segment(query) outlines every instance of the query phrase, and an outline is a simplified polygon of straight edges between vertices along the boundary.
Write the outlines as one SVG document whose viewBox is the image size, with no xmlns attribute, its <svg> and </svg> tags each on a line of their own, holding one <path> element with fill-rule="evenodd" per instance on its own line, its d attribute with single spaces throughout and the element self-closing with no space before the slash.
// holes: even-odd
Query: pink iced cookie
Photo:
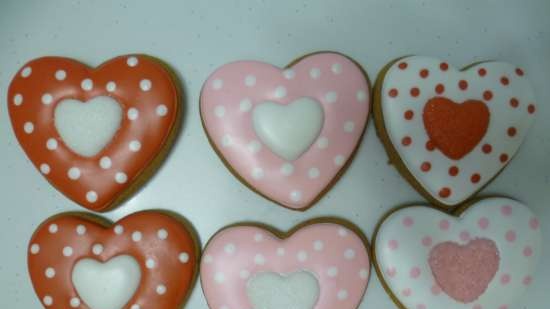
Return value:
<svg viewBox="0 0 550 309">
<path fill-rule="evenodd" d="M 437 210 L 423 206 L 406 207 L 392 213 L 380 224 L 375 240 L 374 247 L 377 271 L 391 294 L 405 308 L 411 309 L 434 308 L 459 309 L 502 309 L 507 308 L 522 295 L 527 287 L 531 283 L 537 261 L 541 253 L 541 235 L 538 220 L 527 207 L 513 200 L 505 198 L 490 198 L 479 201 L 460 214 L 458 218 Z"/>
<path fill-rule="evenodd" d="M 253 61 L 243 61 L 226 64 L 214 72 L 204 84 L 201 95 L 201 114 L 204 126 L 211 142 L 224 161 L 248 185 L 269 199 L 291 209 L 304 209 L 312 205 L 335 180 L 352 156 L 364 131 L 370 106 L 370 91 L 366 77 L 360 68 L 350 59 L 337 53 L 318 53 L 304 57 L 286 69 L 282 69 L 269 64 Z"/>
<path fill-rule="evenodd" d="M 349 309 L 355 308 L 359 305 L 368 283 L 370 263 L 366 247 L 362 239 L 352 231 L 341 225 L 330 223 L 320 223 L 304 226 L 283 240 L 266 230 L 255 226 L 239 226 L 227 228 L 217 233 L 208 243 L 201 262 L 201 284 L 210 308 L 258 308 Z"/>
</svg>

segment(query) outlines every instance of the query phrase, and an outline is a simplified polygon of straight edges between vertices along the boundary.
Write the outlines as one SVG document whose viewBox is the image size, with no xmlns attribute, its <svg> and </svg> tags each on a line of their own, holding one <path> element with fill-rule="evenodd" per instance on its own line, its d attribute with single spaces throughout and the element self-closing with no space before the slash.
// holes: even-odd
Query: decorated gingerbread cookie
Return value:
<svg viewBox="0 0 550 309">
<path fill-rule="evenodd" d="M 376 125 L 392 161 L 398 169 L 415 187 L 435 204 L 446 207 L 457 205 L 466 200 L 486 185 L 507 165 L 519 148 L 534 118 L 535 107 L 533 90 L 522 69 L 506 63 L 494 62 L 477 63 L 463 70 L 459 70 L 438 59 L 414 56 L 399 59 L 389 64 L 380 75 L 377 81 L 374 106 Z"/>
<path fill-rule="evenodd" d="M 456 217 L 435 209 L 423 206 L 418 206 L 402 208 L 388 215 L 379 226 L 375 237 L 374 252 L 376 270 L 385 287 L 397 304 L 404 308 L 411 309 L 443 308 L 452 309 L 508 309 L 525 291 L 532 282 L 538 259 L 541 253 L 541 234 L 538 220 L 527 207 L 513 200 L 505 198 L 490 198 L 481 200 L 465 209 Z"/>
<path fill-rule="evenodd" d="M 72 200 L 91 210 L 103 211 L 117 204 L 139 186 L 159 164 L 175 136 L 180 111 L 178 89 L 172 76 L 159 61 L 143 55 L 129 55 L 115 58 L 94 69 L 88 67 L 74 60 L 57 57 L 46 57 L 33 60 L 23 66 L 13 79 L 8 92 L 8 107 L 13 128 L 17 138 L 30 160 L 51 184 Z"/>
<path fill-rule="evenodd" d="M 370 102 L 370 92 L 366 76 L 358 65 L 343 55 L 326 52 L 305 56 L 283 69 L 265 63 L 253 61 L 243 61 L 227 64 L 216 70 L 204 84 L 201 95 L 201 114 L 205 130 L 211 143 L 228 167 L 247 185 L 269 199 L 290 209 L 303 210 L 311 205 L 335 183 L 357 148 L 366 125 Z"/>
<path fill-rule="evenodd" d="M 45 308 L 120 309 L 130 309 L 149 308 L 168 309 L 179 308 L 190 291 L 195 278 L 197 254 L 198 249 L 191 233 L 181 222 L 166 214 L 148 211 L 132 214 L 109 226 L 99 223 L 98 218 L 88 219 L 83 215 L 65 214 L 50 218 L 37 229 L 29 244 L 28 261 L 29 271 L 36 294 Z"/>
<path fill-rule="evenodd" d="M 315 223 L 308 224 L 281 238 L 263 228 L 252 226 L 234 226 L 221 230 L 208 243 L 201 262 L 201 282 L 204 293 L 210 308 L 251 308 L 274 309 L 282 308 L 303 309 L 353 309 L 358 307 L 368 283 L 370 267 L 369 257 L 363 239 L 353 231 L 342 225 L 333 223 Z"/>
</svg>

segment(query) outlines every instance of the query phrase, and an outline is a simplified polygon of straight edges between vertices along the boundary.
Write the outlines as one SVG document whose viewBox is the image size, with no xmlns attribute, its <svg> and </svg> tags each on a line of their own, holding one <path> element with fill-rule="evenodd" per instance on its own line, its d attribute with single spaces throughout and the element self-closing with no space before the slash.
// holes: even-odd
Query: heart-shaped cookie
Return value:
<svg viewBox="0 0 550 309">
<path fill-rule="evenodd" d="M 370 95 L 368 82 L 360 67 L 347 57 L 336 53 L 318 53 L 304 57 L 283 69 L 264 63 L 252 61 L 244 61 L 227 64 L 215 71 L 204 84 L 201 94 L 201 115 L 204 127 L 211 143 L 226 164 L 245 184 L 269 199 L 290 209 L 303 210 L 312 205 L 334 184 L 355 152 L 365 128 L 369 111 Z"/>
<path fill-rule="evenodd" d="M 16 137 L 31 161 L 50 183 L 69 198 L 86 208 L 97 211 L 104 211 L 118 204 L 144 181 L 158 165 L 171 144 L 177 130 L 180 110 L 178 90 L 172 75 L 155 59 L 141 55 L 130 55 L 115 58 L 93 69 L 71 59 L 56 57 L 45 57 L 30 61 L 13 78 L 8 91 L 8 104 L 10 117 Z"/>
<path fill-rule="evenodd" d="M 197 247 L 191 232 L 183 223 L 168 215 L 158 212 L 146 211 L 129 215 L 111 226 L 99 223 L 99 218 L 85 218 L 85 215 L 63 214 L 48 219 L 36 230 L 29 244 L 28 261 L 29 272 L 36 293 L 45 308 L 127 309 L 146 308 L 172 309 L 180 306 L 191 289 L 196 272 Z"/>
<path fill-rule="evenodd" d="M 480 201 L 465 209 L 455 217 L 433 208 L 422 206 L 405 207 L 392 212 L 380 224 L 375 235 L 374 252 L 376 270 L 385 287 L 397 304 L 409 309 L 436 308 L 461 309 L 482 308 L 502 309 L 507 308 L 517 300 L 531 283 L 541 251 L 542 239 L 538 220 L 527 207 L 513 200 L 505 198 L 489 198 Z"/>
<path fill-rule="evenodd" d="M 509 162 L 520 146 L 534 118 L 535 107 L 533 90 L 523 71 L 510 64 L 498 62 L 486 62 L 473 65 L 463 70 L 458 70 L 438 59 L 416 56 L 410 56 L 390 63 L 379 76 L 376 87 L 374 108 L 377 129 L 392 161 L 409 182 L 435 205 L 446 207 L 455 206 L 465 201 L 490 182 Z"/>
<path fill-rule="evenodd" d="M 282 235 L 283 239 L 262 228 L 254 226 L 236 226 L 223 229 L 210 239 L 201 262 L 201 282 L 204 293 L 210 308 L 262 308 L 327 309 L 331 308 L 352 309 L 357 308 L 362 298 L 368 283 L 370 263 L 366 247 L 361 237 L 351 230 L 339 224 L 331 223 L 317 223 L 306 225 L 287 235 Z"/>
</svg>

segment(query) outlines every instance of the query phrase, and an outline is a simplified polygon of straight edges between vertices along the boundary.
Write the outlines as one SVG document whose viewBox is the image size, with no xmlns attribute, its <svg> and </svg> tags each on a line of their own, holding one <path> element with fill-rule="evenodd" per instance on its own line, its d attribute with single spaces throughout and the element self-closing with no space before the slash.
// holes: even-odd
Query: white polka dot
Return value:
<svg viewBox="0 0 550 309">
<path fill-rule="evenodd" d="M 214 79 L 212 83 L 212 86 L 214 90 L 220 90 L 223 86 L 223 80 L 219 79 Z"/>
<path fill-rule="evenodd" d="M 56 224 L 51 224 L 48 229 L 50 233 L 54 234 L 57 233 L 58 229 L 58 225 Z"/>
<path fill-rule="evenodd" d="M 65 257 L 69 257 L 72 256 L 73 252 L 73 251 L 72 247 L 68 246 L 64 247 L 62 252 Z"/>
<path fill-rule="evenodd" d="M 92 250 L 93 254 L 98 255 L 99 255 L 103 252 L 104 248 L 103 245 L 99 244 L 94 244 L 92 248 Z"/>
<path fill-rule="evenodd" d="M 47 149 L 52 150 L 53 150 L 57 149 L 58 145 L 57 139 L 56 141 L 54 138 L 50 138 L 49 140 L 48 138 L 46 145 Z"/>
<path fill-rule="evenodd" d="M 72 308 L 76 308 L 80 306 L 80 299 L 75 297 L 72 297 L 70 301 L 70 305 Z"/>
<path fill-rule="evenodd" d="M 316 240 L 315 242 L 314 240 L 313 247 L 315 251 L 321 251 L 324 247 L 324 243 L 320 240 Z"/>
<path fill-rule="evenodd" d="M 254 235 L 254 239 L 256 242 L 260 242 L 263 241 L 264 238 L 262 234 L 258 233 Z"/>
<path fill-rule="evenodd" d="M 344 253 L 344 257 L 349 260 L 354 259 L 356 254 L 354 250 L 352 249 L 346 249 Z"/>
<path fill-rule="evenodd" d="M 319 79 L 321 74 L 321 70 L 318 68 L 312 68 L 309 73 L 310 77 L 313 79 Z"/>
<path fill-rule="evenodd" d="M 166 229 L 161 229 L 157 231 L 157 235 L 158 239 L 163 240 L 164 240 L 168 238 L 168 233 Z"/>
<path fill-rule="evenodd" d="M 339 290 L 337 294 L 337 298 L 340 300 L 344 300 L 348 298 L 348 292 L 346 290 L 342 289 L 343 290 Z"/>
<path fill-rule="evenodd" d="M 44 105 L 48 105 L 52 103 L 53 101 L 53 96 L 51 95 L 52 94 L 46 93 L 42 95 L 41 100 L 41 101 Z"/>
<path fill-rule="evenodd" d="M 55 73 L 55 78 L 60 81 L 65 80 L 66 78 L 66 71 L 62 70 L 57 70 Z"/>
<path fill-rule="evenodd" d="M 23 128 L 25 133 L 30 134 L 34 131 L 34 126 L 32 122 L 25 122 Z"/>
<path fill-rule="evenodd" d="M 53 298 L 51 296 L 47 295 L 45 296 L 44 296 L 43 300 L 43 304 L 46 306 L 51 306 L 53 303 Z"/>
<path fill-rule="evenodd" d="M 222 146 L 225 147 L 229 147 L 233 145 L 233 141 L 232 137 L 228 134 L 225 134 L 222 138 Z"/>
<path fill-rule="evenodd" d="M 342 166 L 344 163 L 344 157 L 341 155 L 337 155 L 334 159 L 334 164 L 338 166 Z"/>
<path fill-rule="evenodd" d="M 319 177 L 320 173 L 319 169 L 314 167 L 308 170 L 308 176 L 310 179 L 314 179 Z"/>
<path fill-rule="evenodd" d="M 299 202 L 301 199 L 302 195 L 301 191 L 297 190 L 292 190 L 290 194 L 290 199 L 294 202 Z"/>
<path fill-rule="evenodd" d="M 251 87 L 255 85 L 256 83 L 256 77 L 253 75 L 247 75 L 245 79 L 245 85 L 249 87 Z"/>
<path fill-rule="evenodd" d="M 287 79 L 293 79 L 295 76 L 295 71 L 292 69 L 287 69 L 283 71 L 283 76 Z"/>
<path fill-rule="evenodd" d="M 106 90 L 109 92 L 114 92 L 116 90 L 117 86 L 115 82 L 111 81 L 106 84 Z"/>
<path fill-rule="evenodd" d="M 115 175 L 115 181 L 120 184 L 126 183 L 127 181 L 127 175 L 125 173 L 121 172 L 117 172 Z"/>
<path fill-rule="evenodd" d="M 254 141 L 249 142 L 247 146 L 248 151 L 252 154 L 256 154 L 257 153 L 261 150 L 262 146 L 260 142 L 256 140 L 252 140 Z"/>
<path fill-rule="evenodd" d="M 235 253 L 236 249 L 236 247 L 233 243 L 229 243 L 224 246 L 224 250 L 226 253 L 231 255 Z"/>
<path fill-rule="evenodd" d="M 108 169 L 112 166 L 112 162 L 110 158 L 107 156 L 103 156 L 100 160 L 99 164 L 102 169 Z"/>
<path fill-rule="evenodd" d="M 285 254 L 285 249 L 280 247 L 276 249 L 276 254 L 279 256 L 284 256 Z"/>
<path fill-rule="evenodd" d="M 215 115 L 219 118 L 222 118 L 225 114 L 225 107 L 221 105 L 219 105 L 215 107 L 214 111 Z"/>
<path fill-rule="evenodd" d="M 255 255 L 254 259 L 254 263 L 258 265 L 264 265 L 265 263 L 265 257 L 263 255 L 259 254 Z"/>
<path fill-rule="evenodd" d="M 47 267 L 49 268 L 46 268 L 45 272 L 45 276 L 50 279 L 54 277 L 55 277 L 56 272 L 55 271 L 52 267 Z"/>
<path fill-rule="evenodd" d="M 94 191 L 88 191 L 86 194 L 86 200 L 91 203 L 93 203 L 97 201 L 98 197 L 97 193 Z"/>
<path fill-rule="evenodd" d="M 344 124 L 344 131 L 348 133 L 354 132 L 353 131 L 355 127 L 355 123 L 352 121 L 346 121 Z"/>
<path fill-rule="evenodd" d="M 189 254 L 185 252 L 183 252 L 178 255 L 178 257 L 179 261 L 184 264 L 188 262 L 189 260 Z"/>
<path fill-rule="evenodd" d="M 32 68 L 30 67 L 25 67 L 21 72 L 21 76 L 24 78 L 26 78 L 31 75 L 32 71 Z"/>
<path fill-rule="evenodd" d="M 76 229 L 76 233 L 81 236 L 85 234 L 86 232 L 86 227 L 84 225 L 80 224 L 79 224 Z"/>
<path fill-rule="evenodd" d="M 363 269 L 360 270 L 359 274 L 360 278 L 364 280 L 368 278 L 368 270 L 363 268 Z"/>
<path fill-rule="evenodd" d="M 23 96 L 20 94 L 16 94 L 13 98 L 13 104 L 17 106 L 20 106 L 23 102 Z"/>
<path fill-rule="evenodd" d="M 331 71 L 335 74 L 340 74 L 342 71 L 342 65 L 339 63 L 333 63 L 331 67 Z"/>
<path fill-rule="evenodd" d="M 129 109 L 128 108 L 127 115 L 128 119 L 132 121 L 138 119 L 139 115 L 139 110 L 133 107 Z"/>
<path fill-rule="evenodd" d="M 167 289 L 166 286 L 161 284 L 156 287 L 156 292 L 158 295 L 162 295 L 166 293 Z"/>
<path fill-rule="evenodd" d="M 40 250 L 40 246 L 37 244 L 32 244 L 30 248 L 30 250 L 31 254 L 35 255 L 39 253 Z"/>
<path fill-rule="evenodd" d="M 141 309 L 139 305 L 135 304 L 133 304 L 130 309 Z"/>
<path fill-rule="evenodd" d="M 120 235 L 124 232 L 124 230 L 123 226 L 119 225 L 116 225 L 114 229 L 115 234 Z"/>
<path fill-rule="evenodd" d="M 149 258 L 150 259 L 147 259 L 145 264 L 147 269 L 153 269 L 156 265 L 155 261 L 153 259 Z"/>
<path fill-rule="evenodd" d="M 129 57 L 128 57 L 127 61 L 127 65 L 131 67 L 133 67 L 137 66 L 138 62 L 138 61 L 137 57 L 133 56 Z"/>
<path fill-rule="evenodd" d="M 284 98 L 286 96 L 287 92 L 286 88 L 283 86 L 277 86 L 275 90 L 274 95 L 277 98 Z"/>
<path fill-rule="evenodd" d="M 358 90 L 356 94 L 356 98 L 358 102 L 365 102 L 367 98 L 366 92 L 363 90 Z"/>
<path fill-rule="evenodd" d="M 71 167 L 68 171 L 68 177 L 72 180 L 76 180 L 80 178 L 81 174 L 81 172 L 79 168 L 75 167 Z"/>
<path fill-rule="evenodd" d="M 219 284 L 221 284 L 225 282 L 225 275 L 221 272 L 216 272 L 214 278 L 215 282 Z"/>
<path fill-rule="evenodd" d="M 141 148 L 141 143 L 139 142 L 140 141 L 134 140 L 129 143 L 129 150 L 133 152 L 138 152 Z"/>
<path fill-rule="evenodd" d="M 81 87 L 83 90 L 88 91 L 92 90 L 93 86 L 93 81 L 90 79 L 84 79 L 81 83 Z"/>
<path fill-rule="evenodd" d="M 324 98 L 327 103 L 333 103 L 337 101 L 338 97 L 337 93 L 333 91 L 330 91 L 326 93 Z"/>
<path fill-rule="evenodd" d="M 132 233 L 131 237 L 134 242 L 137 242 L 141 240 L 142 238 L 142 233 L 138 231 L 136 231 Z"/>
<path fill-rule="evenodd" d="M 256 167 L 252 169 L 252 173 L 251 174 L 254 179 L 259 180 L 263 178 L 264 176 L 264 172 L 262 168 Z"/>
<path fill-rule="evenodd" d="M 167 115 L 168 110 L 166 105 L 162 104 L 161 104 L 156 107 L 156 114 L 161 117 L 163 117 Z"/>
<path fill-rule="evenodd" d="M 247 270 L 241 270 L 239 273 L 240 278 L 242 279 L 246 279 L 250 276 L 250 272 Z"/>
<path fill-rule="evenodd" d="M 144 91 L 150 91 L 152 87 L 152 82 L 148 79 L 142 79 L 139 84 L 141 90 Z"/>
<path fill-rule="evenodd" d="M 208 254 L 204 256 L 203 261 L 207 264 L 209 264 L 213 262 L 214 258 L 210 255 L 208 255 Z"/>
<path fill-rule="evenodd" d="M 250 99 L 246 98 L 242 100 L 241 100 L 239 104 L 239 107 L 240 111 L 244 112 L 248 112 L 251 108 L 252 107 L 252 103 Z"/>
<path fill-rule="evenodd" d="M 297 257 L 298 261 L 303 262 L 305 262 L 307 260 L 308 256 L 307 252 L 302 250 L 297 253 Z"/>
<path fill-rule="evenodd" d="M 46 175 L 50 173 L 51 169 L 49 165 L 45 163 L 44 163 L 40 165 L 40 171 L 44 174 Z"/>
<path fill-rule="evenodd" d="M 326 149 L 328 147 L 329 143 L 329 142 L 328 138 L 324 137 L 320 137 L 317 142 L 317 147 L 319 147 L 321 149 Z"/>
<path fill-rule="evenodd" d="M 280 170 L 283 175 L 285 176 L 289 176 L 293 173 L 294 169 L 294 166 L 290 163 L 287 162 L 282 165 Z"/>
<path fill-rule="evenodd" d="M 327 269 L 327 275 L 330 277 L 336 277 L 338 275 L 338 271 L 337 267 L 331 267 Z"/>
</svg>

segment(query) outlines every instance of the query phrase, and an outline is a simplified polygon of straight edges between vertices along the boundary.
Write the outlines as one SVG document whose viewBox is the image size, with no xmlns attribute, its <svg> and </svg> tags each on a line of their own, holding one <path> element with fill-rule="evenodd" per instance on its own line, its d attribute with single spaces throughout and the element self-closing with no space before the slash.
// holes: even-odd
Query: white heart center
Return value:
<svg viewBox="0 0 550 309">
<path fill-rule="evenodd" d="M 74 99 L 67 99 L 60 102 L 57 106 L 55 110 L 54 120 L 56 129 L 65 143 L 71 150 L 80 155 L 86 157 L 90 157 L 95 155 L 101 151 L 111 140 L 118 129 L 119 129 L 122 117 L 122 110 L 118 102 L 111 98 L 106 96 L 98 96 L 84 103 Z"/>
<path fill-rule="evenodd" d="M 286 275 L 270 272 L 259 272 L 247 281 L 247 295 L 253 309 L 313 309 L 319 297 L 320 289 L 318 281 L 314 275 L 307 271 L 299 271 Z"/>
<path fill-rule="evenodd" d="M 141 279 L 141 273 L 139 265 L 133 257 L 126 255 L 122 255 L 114 258 L 105 263 L 101 263 L 93 259 L 83 259 L 75 264 L 72 274 L 72 279 L 73 285 L 83 302 L 89 307 L 93 309 L 119 309 L 124 307 L 134 294 L 138 287 Z"/>
<path fill-rule="evenodd" d="M 260 140 L 265 144 L 277 155 L 287 160 L 291 161 L 295 160 L 307 150 L 313 143 L 318 136 L 322 128 L 324 121 L 324 113 L 321 104 L 311 98 L 304 97 L 296 100 L 287 105 L 284 105 L 269 101 L 265 101 L 255 106 L 253 113 L 253 126 L 256 133 Z"/>
</svg>

